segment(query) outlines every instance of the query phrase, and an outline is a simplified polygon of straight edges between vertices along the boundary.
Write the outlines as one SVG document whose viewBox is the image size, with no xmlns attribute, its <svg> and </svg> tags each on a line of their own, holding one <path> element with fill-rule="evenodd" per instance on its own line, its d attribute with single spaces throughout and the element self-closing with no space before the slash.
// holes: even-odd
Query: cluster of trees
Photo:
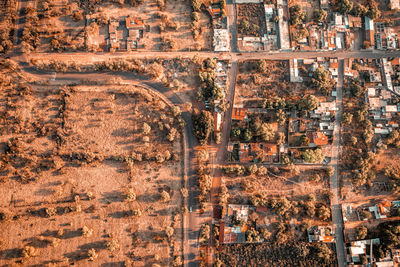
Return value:
<svg viewBox="0 0 400 267">
<path fill-rule="evenodd" d="M 2 15 L 0 19 L 1 28 L 0 29 L 0 53 L 6 53 L 12 49 L 13 47 L 13 40 L 12 42 L 14 27 L 14 23 L 16 19 L 17 15 L 16 6 L 17 8 L 16 0 L 6 0 L 2 2 Z"/>
<path fill-rule="evenodd" d="M 217 100 L 221 100 L 223 97 L 223 90 L 220 86 L 215 83 L 215 79 L 216 75 L 215 71 L 217 64 L 217 60 L 213 58 L 209 58 L 205 60 L 204 60 L 202 68 L 199 73 L 199 77 L 201 84 L 201 90 L 202 98 L 207 101 L 211 100 L 213 101 Z"/>
<path fill-rule="evenodd" d="M 197 40 L 200 36 L 202 30 L 200 22 L 201 13 L 201 9 L 202 1 L 200 0 L 193 0 L 191 1 L 192 11 L 192 16 L 191 14 L 192 21 L 191 26 L 191 30 L 193 37 L 193 38 Z"/>
<path fill-rule="evenodd" d="M 314 10 L 313 14 L 313 18 L 315 22 L 320 23 L 324 22 L 324 21 L 327 17 L 327 12 L 325 10 L 321 9 L 316 9 L 318 10 Z"/>
<path fill-rule="evenodd" d="M 391 183 L 391 187 L 392 191 L 397 193 L 400 192 L 400 167 L 395 166 L 391 165 L 393 166 L 389 166 L 384 169 L 384 173 L 389 179 Z"/>
<path fill-rule="evenodd" d="M 178 45 L 176 41 L 171 38 L 164 35 L 161 38 L 161 45 L 160 49 L 163 51 L 166 51 L 173 50 L 177 49 Z"/>
<path fill-rule="evenodd" d="M 204 209 L 206 205 L 207 200 L 207 196 L 210 192 L 212 183 L 212 178 L 210 174 L 210 168 L 209 168 L 203 163 L 200 164 L 198 171 L 198 178 L 200 190 L 199 199 L 199 201 L 201 209 Z"/>
<path fill-rule="evenodd" d="M 305 162 L 310 163 L 322 163 L 325 158 L 325 157 L 323 154 L 321 149 L 319 148 L 315 149 L 309 149 L 305 150 L 302 154 L 302 158 L 303 158 Z"/>
<path fill-rule="evenodd" d="M 163 13 L 159 13 L 158 15 L 161 19 L 160 28 L 160 32 L 164 32 L 167 29 L 176 30 L 174 31 L 179 30 L 180 26 L 180 23 L 177 21 L 173 21 L 169 18 L 167 14 Z"/>
<path fill-rule="evenodd" d="M 290 12 L 290 16 L 289 23 L 292 25 L 297 25 L 303 23 L 306 19 L 306 13 L 303 11 L 301 6 L 297 4 L 298 5 L 291 6 L 289 10 Z"/>
<path fill-rule="evenodd" d="M 223 246 L 222 251 L 218 255 L 218 261 L 226 266 L 333 266 L 337 265 L 335 255 L 333 251 L 333 245 L 327 244 L 300 242 L 289 241 L 280 243 L 272 242 L 257 244 L 239 244 Z"/>
<path fill-rule="evenodd" d="M 261 35 L 260 34 L 260 29 L 259 25 L 253 23 L 244 18 L 245 19 L 242 19 L 238 25 L 238 29 L 239 33 L 246 35 L 257 36 Z"/>
<path fill-rule="evenodd" d="M 31 7 L 27 7 L 26 9 L 25 7 L 26 18 L 27 22 L 26 20 L 25 26 L 23 30 L 21 46 L 21 51 L 25 53 L 28 53 L 36 49 L 40 44 L 40 35 L 38 29 L 38 25 L 39 19 L 35 9 Z"/>
<path fill-rule="evenodd" d="M 366 6 L 360 3 L 352 4 L 354 3 L 349 0 L 339 0 L 338 4 L 337 5 L 338 11 L 342 13 L 343 14 L 349 14 L 360 17 L 364 17 L 366 16 L 372 18 L 370 19 L 375 19 L 381 17 L 381 13 L 378 7 L 378 5 L 375 0 L 369 1 L 368 1 Z"/>
<path fill-rule="evenodd" d="M 232 137 L 239 138 L 244 141 L 247 142 L 254 140 L 266 142 L 270 142 L 275 140 L 275 132 L 273 129 L 271 124 L 264 121 L 258 116 L 253 116 L 249 119 L 249 123 L 248 127 L 243 128 L 233 127 L 231 131 Z M 285 114 L 283 114 L 284 120 L 286 120 Z"/>
<path fill-rule="evenodd" d="M 330 72 L 323 67 L 321 66 L 314 71 L 312 75 L 312 81 L 311 81 L 314 86 L 323 93 L 328 95 L 329 94 L 330 94 L 332 89 L 334 85 L 335 84 L 333 80 L 330 76 Z"/>
<path fill-rule="evenodd" d="M 195 110 L 192 115 L 193 124 L 194 128 L 194 133 L 197 138 L 202 145 L 206 144 L 213 130 L 214 120 L 213 116 L 212 116 L 211 112 L 204 110 L 200 112 L 199 112 Z"/>
</svg>

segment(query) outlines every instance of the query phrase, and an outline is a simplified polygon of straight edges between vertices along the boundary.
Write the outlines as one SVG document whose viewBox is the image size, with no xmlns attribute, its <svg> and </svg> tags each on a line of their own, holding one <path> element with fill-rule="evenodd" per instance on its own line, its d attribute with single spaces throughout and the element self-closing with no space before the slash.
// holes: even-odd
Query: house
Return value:
<svg viewBox="0 0 400 267">
<path fill-rule="evenodd" d="M 373 252 L 372 247 L 380 244 L 380 240 L 381 239 L 378 238 L 374 239 L 354 241 L 346 244 L 345 252 L 346 254 L 346 261 L 348 266 L 362 266 L 361 263 L 363 257 L 366 258 L 367 262 L 374 262 L 374 260 L 372 250 Z"/>
<path fill-rule="evenodd" d="M 298 69 L 298 63 L 297 59 L 291 59 L 289 60 L 290 76 L 290 82 L 301 82 L 303 81 L 302 77 L 299 76 Z"/>
<path fill-rule="evenodd" d="M 219 112 L 215 112 L 214 115 L 214 132 L 217 133 L 221 131 L 222 123 L 222 114 Z"/>
<path fill-rule="evenodd" d="M 400 9 L 400 0 L 390 0 L 390 9 L 394 10 L 399 9 Z"/>
<path fill-rule="evenodd" d="M 224 244 L 241 243 L 246 243 L 246 234 L 245 234 L 248 229 L 246 224 L 250 212 L 255 212 L 256 210 L 255 206 L 243 205 L 228 204 L 222 215 L 223 220 L 220 225 L 220 232 L 219 241 Z"/>
<path fill-rule="evenodd" d="M 320 5 L 322 9 L 329 9 L 329 1 L 327 0 L 320 0 Z"/>
<path fill-rule="evenodd" d="M 227 29 L 214 29 L 213 43 L 214 51 L 219 52 L 229 51 L 230 47 L 229 37 L 229 33 Z"/>
<path fill-rule="evenodd" d="M 349 26 L 351 28 L 361 28 L 362 26 L 362 22 L 361 17 L 350 16 L 350 15 L 348 16 Z"/>
<path fill-rule="evenodd" d="M 338 71 L 339 65 L 336 57 L 334 60 L 332 57 L 329 61 L 329 71 L 330 71 L 332 76 L 338 76 Z"/>
<path fill-rule="evenodd" d="M 320 102 L 318 106 L 314 111 L 315 114 L 324 114 L 330 112 L 328 113 L 334 114 L 334 113 L 337 109 L 336 104 L 337 103 L 333 101 L 331 102 Z"/>
<path fill-rule="evenodd" d="M 233 108 L 232 115 L 232 120 L 243 121 L 241 120 L 246 120 L 247 118 L 247 110 L 249 109 L 245 108 Z"/>
<path fill-rule="evenodd" d="M 369 211 L 373 214 L 374 214 L 374 218 L 377 219 L 387 218 L 389 216 L 391 207 L 391 202 L 387 201 L 383 201 L 373 206 L 369 207 Z"/>
<path fill-rule="evenodd" d="M 374 25 L 374 21 L 368 17 L 365 17 L 365 39 L 371 46 L 373 48 L 375 44 L 375 34 Z"/>
<path fill-rule="evenodd" d="M 119 47 L 119 40 L 117 34 L 118 33 L 117 29 L 119 25 L 119 21 L 117 20 L 111 19 L 109 20 L 108 29 L 109 35 L 108 44 L 110 49 L 113 50 L 118 49 Z"/>
<path fill-rule="evenodd" d="M 274 159 L 278 154 L 278 149 L 276 144 L 266 143 L 251 143 L 248 145 L 249 153 L 249 160 L 254 162 L 258 162 L 259 161 L 258 157 L 262 154 L 262 159 L 261 159 L 263 162 L 268 161 L 270 162 L 274 160 Z"/>
<path fill-rule="evenodd" d="M 126 27 L 128 30 L 135 29 L 141 29 L 143 30 L 145 28 L 143 20 L 136 17 L 133 17 L 129 16 L 125 19 Z"/>
<path fill-rule="evenodd" d="M 334 235 L 333 228 L 330 226 L 313 226 L 308 229 L 307 230 L 308 235 L 308 239 L 310 243 L 315 242 L 322 242 L 327 243 L 334 242 Z"/>
<path fill-rule="evenodd" d="M 310 142 L 309 146 L 313 147 L 317 146 L 321 146 L 328 145 L 328 138 L 324 133 L 320 132 L 313 132 L 311 133 L 307 133 L 307 138 L 308 138 Z"/>
</svg>

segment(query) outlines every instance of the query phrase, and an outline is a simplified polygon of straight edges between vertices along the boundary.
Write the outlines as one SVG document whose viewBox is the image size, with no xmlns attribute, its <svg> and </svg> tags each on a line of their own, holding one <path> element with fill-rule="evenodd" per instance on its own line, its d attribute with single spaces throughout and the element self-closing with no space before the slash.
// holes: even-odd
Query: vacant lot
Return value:
<svg viewBox="0 0 400 267">
<path fill-rule="evenodd" d="M 78 86 L 74 87 L 32 86 L 28 84 L 7 81 L 7 73 L 3 73 L 2 80 L 5 89 L 1 92 L 0 110 L 2 115 L 0 144 L 1 154 L 1 204 L 0 262 L 6 264 L 41 265 L 53 263 L 66 265 L 93 266 L 107 265 L 122 266 L 135 262 L 135 266 L 148 266 L 155 263 L 165 266 L 170 264 L 174 256 L 181 256 L 181 181 L 180 140 L 178 131 L 178 122 L 169 106 L 144 89 L 136 87 L 92 87 Z"/>
</svg>

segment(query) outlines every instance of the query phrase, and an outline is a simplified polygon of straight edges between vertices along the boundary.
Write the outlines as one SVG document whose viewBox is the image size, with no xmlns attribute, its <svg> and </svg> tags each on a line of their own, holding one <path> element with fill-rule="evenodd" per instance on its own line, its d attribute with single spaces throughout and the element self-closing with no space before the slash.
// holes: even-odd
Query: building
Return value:
<svg viewBox="0 0 400 267">
<path fill-rule="evenodd" d="M 226 207 L 225 211 L 222 215 L 223 221 L 220 225 L 220 232 L 219 239 L 220 243 L 226 244 L 239 243 L 246 243 L 246 232 L 248 228 L 246 224 L 250 212 L 255 212 L 256 210 L 255 206 L 244 205 L 240 205 L 228 204 Z"/>
<path fill-rule="evenodd" d="M 230 50 L 229 33 L 227 29 L 214 29 L 213 42 L 214 51 L 219 52 L 225 52 Z"/>
<path fill-rule="evenodd" d="M 368 17 L 365 17 L 365 40 L 370 44 L 373 49 L 375 45 L 375 36 L 374 21 Z"/>
<path fill-rule="evenodd" d="M 374 239 L 354 241 L 346 244 L 346 250 L 345 248 L 346 256 L 346 261 L 348 266 L 362 266 L 361 263 L 364 257 L 368 262 L 373 262 L 373 259 L 372 246 L 380 244 L 380 240 L 381 239 L 377 238 L 375 239 Z"/>
<path fill-rule="evenodd" d="M 125 19 L 126 27 L 129 30 L 134 29 L 138 29 L 136 30 L 142 29 L 142 31 L 145 27 L 144 26 L 144 22 L 143 20 L 136 17 L 133 17 L 129 16 Z"/>
<path fill-rule="evenodd" d="M 392 202 L 387 201 L 383 201 L 373 206 L 369 207 L 369 211 L 373 214 L 375 219 L 379 219 L 386 218 L 390 215 L 391 203 Z"/>
<path fill-rule="evenodd" d="M 320 132 L 315 132 L 311 133 L 307 133 L 307 138 L 308 138 L 310 142 L 309 146 L 311 147 L 322 146 L 328 145 L 328 138 L 324 133 Z"/>
<path fill-rule="evenodd" d="M 301 82 L 303 81 L 302 77 L 299 76 L 298 69 L 298 60 L 296 59 L 291 59 L 289 60 L 290 76 L 290 82 Z"/>
<path fill-rule="evenodd" d="M 334 60 L 332 57 L 329 61 L 329 71 L 330 71 L 332 76 L 338 76 L 338 71 L 339 65 L 336 57 Z"/>
<path fill-rule="evenodd" d="M 362 21 L 361 17 L 357 17 L 349 15 L 348 17 L 349 27 L 352 28 L 362 28 Z"/>
<path fill-rule="evenodd" d="M 313 226 L 308 229 L 307 230 L 308 235 L 308 239 L 310 243 L 315 242 L 322 242 L 327 243 L 334 242 L 334 235 L 333 228 L 330 226 Z"/>
<path fill-rule="evenodd" d="M 246 120 L 247 118 L 247 113 L 248 109 L 246 108 L 233 108 L 232 115 L 232 120 L 243 121 L 241 120 Z"/>
<path fill-rule="evenodd" d="M 390 0 L 390 8 L 393 10 L 400 9 L 400 0 Z"/>
</svg>

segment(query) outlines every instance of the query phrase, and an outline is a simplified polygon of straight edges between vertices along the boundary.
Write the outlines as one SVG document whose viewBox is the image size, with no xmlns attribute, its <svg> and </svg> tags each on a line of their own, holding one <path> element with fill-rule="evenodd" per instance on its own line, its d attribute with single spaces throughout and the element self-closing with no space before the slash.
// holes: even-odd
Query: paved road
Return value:
<svg viewBox="0 0 400 267">
<path fill-rule="evenodd" d="M 331 177 L 330 186 L 332 195 L 331 199 L 332 217 L 334 230 L 336 234 L 336 246 L 337 256 L 339 267 L 345 266 L 345 253 L 343 233 L 343 218 L 341 209 L 340 198 L 340 189 L 338 172 L 339 164 L 338 166 L 339 161 L 338 160 L 340 149 L 340 125 L 342 113 L 342 90 L 344 75 L 344 60 L 339 60 L 339 64 L 336 102 L 337 111 L 335 115 L 335 129 L 333 134 L 334 138 L 332 149 L 332 158 L 330 164 L 334 169 L 334 173 Z"/>
</svg>

